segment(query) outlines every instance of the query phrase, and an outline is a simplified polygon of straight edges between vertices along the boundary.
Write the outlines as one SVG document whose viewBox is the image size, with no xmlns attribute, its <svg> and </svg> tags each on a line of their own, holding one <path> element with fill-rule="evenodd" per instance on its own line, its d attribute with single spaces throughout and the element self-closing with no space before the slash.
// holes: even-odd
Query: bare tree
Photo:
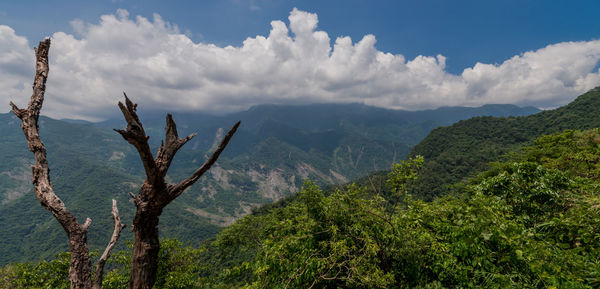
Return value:
<svg viewBox="0 0 600 289">
<path fill-rule="evenodd" d="M 22 121 L 21 127 L 28 143 L 29 148 L 35 157 L 35 164 L 32 168 L 33 174 L 32 181 L 35 193 L 42 206 L 50 211 L 61 225 L 68 236 L 71 255 L 69 273 L 70 289 L 88 289 L 92 288 L 91 264 L 87 242 L 87 232 L 92 220 L 88 217 L 83 224 L 79 224 L 76 218 L 66 207 L 60 198 L 54 193 L 49 173 L 49 169 L 46 154 L 46 149 L 39 135 L 38 119 L 44 99 L 45 85 L 49 71 L 48 56 L 50 45 L 50 39 L 48 38 L 40 42 L 35 50 L 36 58 L 36 72 L 33 85 L 33 92 L 27 109 L 20 109 L 11 101 L 12 112 Z M 97 266 L 96 277 L 94 284 L 94 289 L 101 289 L 103 267 L 124 226 L 120 221 L 115 199 L 113 205 L 112 213 L 114 221 L 114 231 L 109 243 Z"/>
<path fill-rule="evenodd" d="M 165 177 L 176 152 L 187 142 L 196 135 L 192 134 L 184 138 L 179 138 L 174 120 L 169 113 L 166 118 L 165 138 L 158 150 L 156 158 L 152 155 L 148 142 L 148 138 L 136 112 L 137 105 L 131 102 L 125 93 L 125 104 L 118 102 L 119 106 L 127 123 L 126 130 L 114 129 L 126 140 L 136 148 L 144 167 L 146 178 L 137 195 L 131 194 L 137 209 L 133 223 L 134 243 L 129 288 L 142 289 L 151 289 L 155 283 L 158 265 L 158 254 L 160 249 L 158 228 L 159 218 L 163 209 L 186 189 L 195 183 L 216 161 L 240 125 L 239 121 L 231 128 L 213 154 L 189 177 L 176 184 L 169 184 L 165 183 Z"/>
<path fill-rule="evenodd" d="M 166 136 L 158 151 L 156 158 L 152 155 L 144 129 L 136 113 L 136 106 L 125 96 L 125 105 L 119 101 L 119 106 L 127 122 L 127 130 L 115 130 L 137 149 L 145 170 L 146 178 L 137 195 L 131 194 L 137 209 L 133 224 L 134 238 L 134 247 L 130 277 L 130 288 L 152 288 L 155 282 L 158 264 L 159 241 L 158 228 L 159 217 L 165 207 L 199 179 L 216 161 L 241 123 L 236 123 L 226 135 L 217 149 L 190 177 L 176 184 L 166 184 L 165 177 L 176 152 L 196 134 L 180 139 L 172 116 L 168 114 L 166 120 Z M 50 38 L 40 42 L 35 50 L 36 58 L 36 72 L 33 85 L 33 92 L 27 109 L 20 109 L 11 101 L 12 111 L 22 122 L 21 127 L 28 142 L 29 148 L 35 157 L 32 181 L 35 193 L 42 206 L 49 210 L 61 225 L 68 236 L 71 255 L 69 272 L 70 288 L 75 289 L 102 288 L 103 268 L 124 226 L 121 222 L 115 200 L 113 200 L 112 215 L 114 222 L 114 230 L 111 238 L 97 265 L 94 282 L 92 284 L 91 264 L 87 242 L 87 231 L 92 221 L 88 217 L 83 224 L 79 224 L 76 218 L 54 192 L 50 178 L 45 146 L 40 138 L 38 120 L 44 99 L 45 85 L 49 73 L 48 57 Z"/>
</svg>

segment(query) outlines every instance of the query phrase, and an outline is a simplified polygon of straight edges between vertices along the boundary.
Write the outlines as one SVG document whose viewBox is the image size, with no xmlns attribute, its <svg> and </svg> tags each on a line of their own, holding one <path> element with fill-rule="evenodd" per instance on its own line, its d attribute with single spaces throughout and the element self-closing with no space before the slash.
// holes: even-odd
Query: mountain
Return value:
<svg viewBox="0 0 600 289">
<path fill-rule="evenodd" d="M 558 288 L 597 288 L 600 284 L 599 243 L 596 238 L 600 233 L 600 211 L 598 205 L 600 178 L 600 127 L 586 131 L 570 130 L 536 139 L 535 145 L 517 149 L 506 162 L 498 163 L 490 170 L 472 180 L 475 185 L 452 196 L 439 198 L 429 202 L 408 198 L 397 199 L 392 195 L 370 192 L 367 187 L 352 184 L 325 191 L 310 184 L 301 192 L 246 216 L 216 235 L 212 242 L 205 242 L 189 268 L 206 268 L 199 271 L 180 269 L 176 272 L 191 272 L 185 280 L 201 280 L 202 286 L 213 288 L 242 288 L 254 285 L 270 288 L 285 284 L 292 288 L 513 288 L 537 288 L 541 284 Z M 396 180 L 402 196 L 405 182 L 414 179 L 418 162 L 408 161 L 398 167 L 402 168 L 384 177 Z"/>
<path fill-rule="evenodd" d="M 392 163 L 405 157 L 412 146 L 420 141 L 433 128 L 477 115 L 526 115 L 538 110 L 507 105 L 488 105 L 477 108 L 446 107 L 435 110 L 413 112 L 383 109 L 355 104 L 343 105 L 321 104 L 304 106 L 256 106 L 246 111 L 223 116 L 183 113 L 174 115 L 181 135 L 197 132 L 198 136 L 183 147 L 174 160 L 168 176 L 174 183 L 187 176 L 201 164 L 224 132 L 237 120 L 242 120 L 242 125 L 217 164 L 196 184 L 166 209 L 161 218 L 161 236 L 197 243 L 214 234 L 237 218 L 250 212 L 253 207 L 272 202 L 298 191 L 306 178 L 320 184 L 333 184 L 344 183 L 374 170 L 388 169 Z M 55 190 L 74 214 L 82 220 L 90 216 L 93 221 L 89 236 L 90 248 L 102 248 L 108 240 L 111 226 L 110 212 L 111 198 L 117 199 L 124 222 L 130 224 L 134 207 L 129 201 L 128 192 L 136 192 L 143 179 L 143 170 L 136 151 L 111 128 L 122 128 L 124 120 L 112 119 L 96 124 L 73 120 L 61 121 L 41 116 L 40 127 L 41 136 L 47 147 L 51 174 Z M 59 225 L 34 197 L 30 183 L 32 158 L 16 118 L 10 114 L 0 114 L 0 193 L 0 263 L 47 258 L 67 248 L 66 239 Z M 164 132 L 164 115 L 149 113 L 141 116 L 150 139 L 151 149 L 155 152 Z M 124 240 L 132 239 L 131 232 L 124 230 Z"/>
<path fill-rule="evenodd" d="M 528 144 L 540 135 L 556 133 L 568 129 L 586 129 L 600 127 L 600 86 L 578 97 L 568 105 L 552 110 L 545 111 L 527 116 L 515 117 L 477 117 L 460 121 L 450 126 L 436 128 L 411 151 L 411 155 L 423 155 L 426 161 L 419 181 L 415 186 L 416 193 L 426 199 L 432 199 L 437 196 L 450 192 L 456 184 L 488 168 L 488 162 L 497 161 L 499 157 L 521 146 Z"/>
<path fill-rule="evenodd" d="M 179 113 L 175 114 L 178 127 L 185 132 L 195 131 L 202 135 L 212 135 L 217 127 L 227 127 L 238 120 L 242 120 L 243 129 L 257 132 L 266 121 L 273 121 L 289 127 L 309 132 L 320 132 L 344 128 L 353 130 L 371 138 L 396 140 L 403 139 L 411 146 L 417 143 L 428 134 L 431 129 L 441 125 L 448 125 L 460 120 L 466 119 L 476 116 L 526 116 L 541 111 L 534 107 L 520 107 L 508 104 L 490 104 L 479 107 L 443 107 L 432 110 L 411 111 L 399 110 L 391 110 L 359 104 L 314 104 L 301 106 L 285 105 L 261 105 L 252 107 L 248 110 L 223 116 L 216 116 L 194 113 Z M 155 142 L 159 143 L 164 124 L 164 113 L 145 113 L 141 112 L 144 125 L 153 129 Z M 109 127 L 116 127 L 122 124 L 122 118 L 115 118 L 99 123 L 99 125 Z M 205 147 L 209 146 L 212 142 L 205 142 Z"/>
</svg>

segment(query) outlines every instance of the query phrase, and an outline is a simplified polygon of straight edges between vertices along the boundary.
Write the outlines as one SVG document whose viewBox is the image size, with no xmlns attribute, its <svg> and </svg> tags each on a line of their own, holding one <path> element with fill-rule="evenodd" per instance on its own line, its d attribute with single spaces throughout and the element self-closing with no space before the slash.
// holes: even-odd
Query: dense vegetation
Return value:
<svg viewBox="0 0 600 289">
<path fill-rule="evenodd" d="M 457 189 L 456 183 L 467 179 L 488 168 L 488 163 L 497 160 L 497 158 L 526 144 L 530 144 L 535 139 L 544 134 L 558 133 L 566 129 L 587 129 L 600 127 L 600 86 L 578 97 L 568 105 L 553 110 L 545 111 L 528 116 L 499 118 L 493 117 L 476 117 L 468 120 L 460 121 L 448 127 L 442 127 L 435 129 L 412 150 L 411 155 L 422 155 L 428 160 L 423 169 L 422 177 L 416 186 L 419 196 L 430 201 L 437 196 L 446 194 L 455 189 L 460 190 L 460 185 Z"/>
<path fill-rule="evenodd" d="M 168 175 L 174 182 L 190 175 L 210 150 L 219 128 L 228 127 L 237 120 L 242 120 L 242 126 L 214 168 L 199 183 L 188 190 L 165 211 L 161 220 L 161 235 L 176 238 L 188 244 L 197 244 L 215 234 L 238 217 L 249 212 L 251 208 L 299 191 L 306 177 L 320 185 L 345 182 L 376 169 L 388 169 L 394 160 L 402 159 L 409 153 L 409 148 L 425 136 L 432 128 L 476 115 L 519 115 L 536 112 L 534 108 L 520 108 L 510 105 L 489 105 L 478 108 L 443 108 L 433 111 L 412 112 L 388 110 L 355 104 L 347 105 L 328 104 L 304 106 L 258 106 L 247 111 L 225 116 L 214 116 L 182 113 L 175 116 L 181 136 L 196 132 L 200 135 L 180 150 Z M 90 248 L 104 248 L 112 229 L 110 214 L 111 198 L 118 201 L 124 223 L 131 224 L 134 206 L 129 201 L 128 192 L 137 190 L 143 179 L 143 170 L 136 151 L 111 128 L 123 128 L 124 121 L 120 116 L 100 124 L 60 121 L 44 117 L 40 118 L 41 136 L 47 146 L 52 178 L 56 192 L 79 219 L 92 218 L 89 239 Z M 34 197 L 31 188 L 31 168 L 32 158 L 16 118 L 11 114 L 0 114 L 0 237 L 0 264 L 47 259 L 66 249 L 65 235 L 59 225 Z M 164 134 L 164 115 L 150 113 L 142 117 L 154 152 Z M 130 230 L 124 230 L 123 240 L 133 239 Z M 120 249 L 126 248 L 119 242 Z"/>
<path fill-rule="evenodd" d="M 556 134 L 542 136 L 530 145 L 514 152 L 468 182 L 461 191 L 427 202 L 413 198 L 408 194 L 417 179 L 423 176 L 423 159 L 417 157 L 397 164 L 386 177 L 388 181 L 370 189 L 355 184 L 327 191 L 308 182 L 296 197 L 265 208 L 243 218 L 197 249 L 185 246 L 173 240 L 164 240 L 158 288 L 474 288 L 598 288 L 600 284 L 600 128 L 585 131 L 569 130 Z M 61 255 L 49 262 L 9 265 L 0 270 L 0 288 L 66 288 L 66 256 Z M 129 252 L 123 251 L 112 258 L 112 268 L 105 280 L 105 288 L 124 288 Z"/>
</svg>

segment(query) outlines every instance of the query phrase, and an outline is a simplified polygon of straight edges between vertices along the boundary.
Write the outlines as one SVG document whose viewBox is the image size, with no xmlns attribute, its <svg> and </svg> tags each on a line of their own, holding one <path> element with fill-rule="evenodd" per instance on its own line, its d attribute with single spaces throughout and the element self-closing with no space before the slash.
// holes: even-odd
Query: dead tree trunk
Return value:
<svg viewBox="0 0 600 289">
<path fill-rule="evenodd" d="M 87 231 L 92 221 L 88 217 L 83 224 L 79 224 L 74 216 L 68 210 L 60 198 L 54 193 L 49 173 L 49 169 L 46 154 L 46 149 L 39 135 L 38 119 L 44 98 L 45 86 L 49 70 L 48 61 L 48 54 L 50 45 L 49 37 L 40 43 L 35 50 L 36 58 L 36 72 L 33 85 L 33 92 L 27 109 L 20 109 L 11 101 L 12 111 L 22 122 L 21 127 L 28 142 L 29 149 L 35 155 L 35 164 L 32 168 L 33 173 L 32 182 L 34 186 L 35 195 L 43 207 L 49 210 L 61 225 L 67 234 L 69 241 L 69 248 L 71 253 L 69 273 L 70 289 L 92 289 L 91 264 L 87 242 Z M 113 237 L 116 233 L 115 243 L 123 226 L 118 219 L 118 210 L 115 220 L 115 230 Z M 116 208 L 116 203 L 113 199 L 113 213 Z M 110 254 L 110 248 L 106 254 Z"/>
<path fill-rule="evenodd" d="M 134 239 L 134 248 L 131 267 L 129 288 L 142 289 L 151 289 L 155 283 L 158 264 L 158 254 L 160 249 L 158 227 L 159 217 L 165 207 L 186 189 L 197 181 L 216 161 L 241 123 L 239 121 L 231 128 L 210 158 L 188 178 L 177 184 L 166 184 L 165 177 L 173 158 L 178 150 L 196 134 L 192 134 L 184 138 L 179 138 L 175 123 L 169 113 L 166 118 L 165 138 L 158 150 L 156 158 L 152 155 L 147 141 L 148 137 L 136 113 L 136 106 L 125 94 L 125 104 L 118 102 L 127 124 L 126 130 L 116 130 L 126 140 L 136 148 L 142 161 L 146 175 L 146 180 L 142 185 L 137 195 L 131 194 L 137 209 L 133 223 Z"/>
</svg>

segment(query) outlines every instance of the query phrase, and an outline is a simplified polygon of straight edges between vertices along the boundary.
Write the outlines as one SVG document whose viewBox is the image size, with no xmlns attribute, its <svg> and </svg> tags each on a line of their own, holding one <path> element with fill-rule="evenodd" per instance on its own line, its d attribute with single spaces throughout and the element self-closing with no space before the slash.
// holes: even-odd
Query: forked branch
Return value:
<svg viewBox="0 0 600 289">
<path fill-rule="evenodd" d="M 170 199 L 174 199 L 180 195 L 183 191 L 195 183 L 205 172 L 209 170 L 211 166 L 215 163 L 222 152 L 228 144 L 230 140 L 237 130 L 241 122 L 239 120 L 228 132 L 223 139 L 220 144 L 212 155 L 207 159 L 203 165 L 199 168 L 188 178 L 182 181 L 174 186 L 170 187 L 169 191 Z"/>
<path fill-rule="evenodd" d="M 233 126 L 225 136 L 218 147 L 200 168 L 199 168 L 188 178 L 175 185 L 167 185 L 164 179 L 175 155 L 179 149 L 196 135 L 195 133 L 191 134 L 184 138 L 179 138 L 175 121 L 173 119 L 171 114 L 167 114 L 165 130 L 165 138 L 159 148 L 155 159 L 153 159 L 148 143 L 148 138 L 138 117 L 136 112 L 137 104 L 132 103 L 124 92 L 125 100 L 125 106 L 121 101 L 118 104 L 127 123 L 127 130 L 113 129 L 136 148 L 139 154 L 146 171 L 146 183 L 152 186 L 152 188 L 140 190 L 139 195 L 131 195 L 138 205 L 142 199 L 150 203 L 154 203 L 158 208 L 163 208 L 169 203 L 176 198 L 186 189 L 195 183 L 217 160 L 220 155 L 227 145 L 239 126 L 239 121 Z"/>
<path fill-rule="evenodd" d="M 158 228 L 159 218 L 164 208 L 187 188 L 196 182 L 216 161 L 227 145 L 241 123 L 236 123 L 226 135 L 217 149 L 190 177 L 175 185 L 166 184 L 165 177 L 175 155 L 181 147 L 195 136 L 195 133 L 181 139 L 178 134 L 175 122 L 169 113 L 166 118 L 165 137 L 159 148 L 155 159 L 152 158 L 148 143 L 148 139 L 142 125 L 137 116 L 136 107 L 125 95 L 125 105 L 118 102 L 127 124 L 126 130 L 117 130 L 127 141 L 135 146 L 139 154 L 145 169 L 147 178 L 140 188 L 137 195 L 131 194 L 136 206 L 136 214 L 133 222 L 134 242 L 129 289 L 143 289 L 152 288 L 155 284 L 158 267 L 158 258 L 160 247 Z"/>
<path fill-rule="evenodd" d="M 197 134 L 193 133 L 184 138 L 179 138 L 178 135 L 176 125 L 173 119 L 171 114 L 167 114 L 166 120 L 165 135 L 165 140 L 161 144 L 158 151 L 156 159 L 156 164 L 159 170 L 160 177 L 165 177 L 168 170 L 170 166 L 172 160 L 179 149 Z"/>
<path fill-rule="evenodd" d="M 136 113 L 137 105 L 131 102 L 131 101 L 124 92 L 125 104 L 119 101 L 118 105 L 123 114 L 127 124 L 126 130 L 114 129 L 117 132 L 122 135 L 123 138 L 135 147 L 142 161 L 149 183 L 153 185 L 158 185 L 161 180 L 158 175 L 156 165 L 148 144 L 148 137 Z"/>
</svg>

